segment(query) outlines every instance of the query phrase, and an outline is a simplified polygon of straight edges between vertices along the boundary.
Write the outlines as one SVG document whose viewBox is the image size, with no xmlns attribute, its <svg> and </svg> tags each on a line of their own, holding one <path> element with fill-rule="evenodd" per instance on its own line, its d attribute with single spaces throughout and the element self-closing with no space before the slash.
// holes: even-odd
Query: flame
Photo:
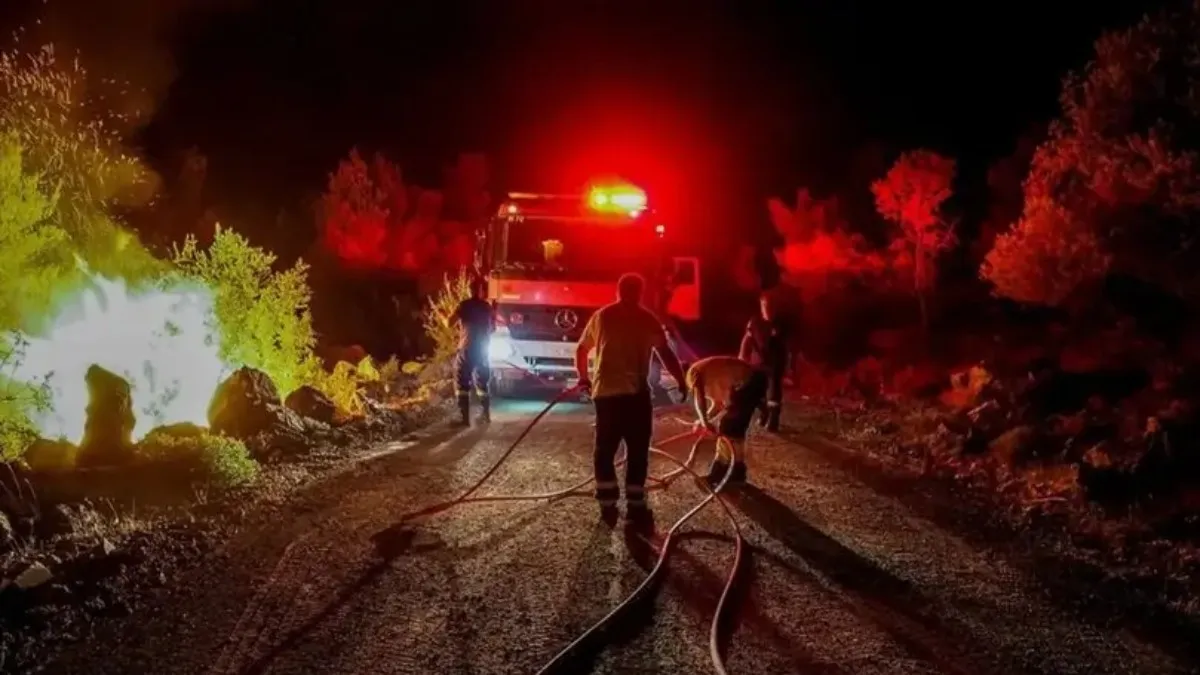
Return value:
<svg viewBox="0 0 1200 675">
<path fill-rule="evenodd" d="M 87 273 L 88 284 L 76 299 L 55 316 L 49 329 L 40 337 L 24 336 L 28 343 L 14 379 L 34 383 L 48 377 L 52 405 L 48 412 L 35 416 L 33 420 L 44 438 L 63 438 L 77 443 L 82 440 L 88 400 L 85 372 L 94 364 L 121 376 L 130 383 L 136 424 L 133 437 L 138 440 L 158 425 L 186 422 L 207 426 L 207 408 L 220 379 L 231 370 L 219 357 L 219 345 L 209 326 L 214 303 L 211 291 L 199 284 L 181 281 L 142 290 L 131 290 L 124 281 Z"/>
</svg>

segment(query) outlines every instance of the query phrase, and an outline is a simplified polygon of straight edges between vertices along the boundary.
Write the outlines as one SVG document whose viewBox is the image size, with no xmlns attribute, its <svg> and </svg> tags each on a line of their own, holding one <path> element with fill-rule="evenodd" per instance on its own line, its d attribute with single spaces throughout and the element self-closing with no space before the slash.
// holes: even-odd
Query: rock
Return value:
<svg viewBox="0 0 1200 675">
<path fill-rule="evenodd" d="M 1012 466 L 1028 458 L 1030 449 L 1037 437 L 1037 433 L 1034 428 L 1027 426 L 1020 426 L 1008 430 L 996 437 L 989 445 L 989 453 L 1002 464 L 1006 466 Z"/>
<path fill-rule="evenodd" d="M 285 401 L 285 407 L 305 417 L 327 424 L 333 424 L 337 413 L 336 406 L 328 396 L 311 386 L 305 385 L 290 394 Z"/>
<path fill-rule="evenodd" d="M 107 539 L 102 538 L 95 548 L 93 554 L 98 557 L 102 557 L 111 556 L 116 550 L 116 546 Z"/>
<path fill-rule="evenodd" d="M 78 459 L 79 466 L 109 466 L 127 463 L 132 459 L 133 435 L 135 420 L 130 384 L 121 377 L 93 364 L 88 370 L 85 377 L 89 392 L 89 400 L 83 440 L 80 444 Z"/>
<path fill-rule="evenodd" d="M 234 373 L 219 386 L 209 407 L 208 416 L 211 431 L 242 440 L 246 440 L 265 434 L 303 434 L 306 428 L 302 418 L 281 403 L 277 389 L 266 374 L 249 368 L 242 368 Z"/>
<path fill-rule="evenodd" d="M 45 536 L 50 537 L 62 535 L 69 535 L 75 532 L 78 519 L 74 508 L 67 504 L 56 504 L 45 511 L 39 520 L 38 525 L 39 532 Z"/>
<path fill-rule="evenodd" d="M 24 590 L 35 588 L 51 580 L 54 576 L 47 567 L 40 563 L 33 563 L 17 576 L 13 583 L 18 588 Z"/>
<path fill-rule="evenodd" d="M 166 425 L 152 429 L 145 437 L 143 443 L 148 439 L 164 437 L 177 439 L 196 438 L 202 437 L 207 433 L 206 429 L 198 425 L 186 422 Z"/>
<path fill-rule="evenodd" d="M 31 590 L 31 602 L 36 605 L 65 605 L 70 603 L 73 599 L 73 595 L 70 589 L 66 585 L 59 583 L 51 583 L 47 584 L 43 584 Z"/>
<path fill-rule="evenodd" d="M 64 440 L 37 439 L 27 449 L 22 457 L 31 470 L 39 472 L 63 471 L 73 469 L 77 462 L 80 448 L 69 442 Z"/>
</svg>

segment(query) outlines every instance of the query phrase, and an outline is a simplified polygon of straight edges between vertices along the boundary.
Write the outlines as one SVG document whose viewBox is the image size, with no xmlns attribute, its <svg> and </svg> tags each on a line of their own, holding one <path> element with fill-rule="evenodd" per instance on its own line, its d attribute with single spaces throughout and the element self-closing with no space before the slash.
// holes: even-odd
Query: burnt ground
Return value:
<svg viewBox="0 0 1200 675">
<path fill-rule="evenodd" d="M 650 563 L 644 546 L 599 522 L 589 498 L 571 498 L 548 505 L 513 503 L 464 506 L 430 520 L 410 534 L 396 528 L 402 513 L 451 497 L 475 480 L 520 432 L 532 413 L 526 405 L 509 407 L 490 427 L 456 434 L 433 432 L 426 441 L 379 457 L 306 490 L 287 505 L 250 515 L 220 545 L 178 565 L 182 572 L 131 601 L 127 612 L 103 620 L 91 635 L 40 664 L 42 673 L 532 673 L 641 582 Z M 735 597 L 727 663 L 732 673 L 1197 673 L 1196 664 L 1149 628 L 1076 601 L 1029 554 L 963 533 L 912 502 L 914 495 L 877 482 L 844 457 L 800 433 L 753 438 L 752 482 L 729 499 L 750 546 L 744 584 Z M 712 671 L 706 641 L 708 623 L 732 558 L 728 525 L 714 507 L 698 515 L 671 561 L 666 581 L 561 670 L 572 673 L 699 673 Z M 548 417 L 484 490 L 485 494 L 526 493 L 555 489 L 589 473 L 589 410 L 573 406 Z M 702 493 L 682 480 L 652 497 L 661 530 L 690 507 Z M 679 425 L 664 418 L 659 437 L 679 431 Z M 686 443 L 667 448 L 682 457 Z"/>
</svg>

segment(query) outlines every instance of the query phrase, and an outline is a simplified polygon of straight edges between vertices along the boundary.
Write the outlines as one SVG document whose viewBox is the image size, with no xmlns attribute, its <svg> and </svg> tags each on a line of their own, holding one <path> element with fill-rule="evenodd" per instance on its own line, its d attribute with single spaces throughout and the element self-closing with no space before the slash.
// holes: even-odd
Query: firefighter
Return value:
<svg viewBox="0 0 1200 675">
<path fill-rule="evenodd" d="M 459 345 L 455 360 L 456 390 L 458 406 L 461 416 L 460 423 L 464 426 L 470 425 L 470 394 L 473 383 L 480 398 L 480 423 L 490 422 L 490 409 L 489 386 L 490 374 L 488 348 L 490 337 L 495 329 L 495 314 L 493 306 L 486 301 L 486 285 L 482 279 L 477 278 L 471 281 L 471 296 L 460 303 L 449 318 L 450 325 L 458 324 L 460 333 Z"/>
<path fill-rule="evenodd" d="M 760 409 L 768 389 L 768 372 L 740 358 L 727 356 L 715 356 L 699 360 L 688 371 L 686 381 L 694 396 L 694 405 L 698 420 L 697 425 L 720 435 L 707 478 L 710 486 L 716 487 L 730 470 L 731 462 L 730 484 L 747 481 L 746 438 L 755 413 Z M 711 420 L 714 415 L 721 415 L 719 425 L 714 425 Z"/>
<path fill-rule="evenodd" d="M 768 386 L 764 404 L 760 410 L 760 425 L 772 432 L 778 432 L 781 418 L 784 383 L 788 362 L 788 346 L 790 327 L 783 313 L 779 310 L 777 298 L 767 291 L 760 296 L 760 314 L 748 322 L 739 352 L 739 359 L 756 364 L 766 373 Z"/>
<path fill-rule="evenodd" d="M 653 429 L 653 407 L 648 380 L 649 368 L 653 352 L 657 352 L 667 369 L 680 383 L 681 394 L 686 397 L 683 371 L 678 359 L 668 343 L 664 329 L 654 314 L 641 304 L 645 282 L 639 274 L 626 274 L 618 281 L 618 301 L 599 309 L 587 323 L 578 344 L 575 360 L 581 390 L 593 399 L 596 414 L 594 460 L 596 487 L 595 495 L 601 509 L 601 517 L 608 523 L 615 521 L 619 493 L 614 460 L 620 445 L 624 441 L 627 455 L 625 486 L 626 518 L 635 526 L 652 526 L 653 520 L 645 499 L 645 485 L 648 469 L 649 447 Z M 588 367 L 590 354 L 594 349 L 596 353 L 596 365 L 593 379 Z"/>
</svg>

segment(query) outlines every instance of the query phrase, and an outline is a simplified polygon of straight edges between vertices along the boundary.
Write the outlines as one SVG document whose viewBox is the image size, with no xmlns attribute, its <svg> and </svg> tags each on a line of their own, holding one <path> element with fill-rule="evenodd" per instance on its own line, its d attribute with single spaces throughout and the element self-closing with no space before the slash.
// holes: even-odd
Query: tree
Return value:
<svg viewBox="0 0 1200 675">
<path fill-rule="evenodd" d="M 356 149 L 351 151 L 349 158 L 340 162 L 337 169 L 330 177 L 327 190 L 321 201 L 320 215 L 323 243 L 344 263 L 353 267 L 377 268 L 383 266 L 387 259 L 388 219 L 397 191 L 390 195 L 377 185 L 367 164 Z M 381 158 L 376 159 L 377 174 Z M 385 174 L 384 180 L 391 178 Z"/>
<path fill-rule="evenodd" d="M 793 279 L 804 276 L 826 276 L 831 273 L 846 272 L 854 273 L 880 267 L 881 259 L 868 252 L 867 244 L 862 237 L 851 232 L 836 197 L 825 199 L 814 198 L 806 188 L 797 191 L 795 207 L 790 207 L 781 200 L 775 198 L 768 200 L 768 209 L 772 223 L 784 243 L 776 252 L 776 258 L 785 275 Z"/>
<path fill-rule="evenodd" d="M 879 213 L 886 219 L 898 225 L 901 231 L 892 246 L 897 252 L 911 261 L 911 275 L 912 287 L 918 301 L 923 326 L 928 327 L 928 313 L 926 295 L 936 282 L 936 258 L 955 243 L 953 227 L 943 212 L 944 203 L 952 195 L 952 186 L 956 171 L 955 161 L 928 150 L 917 150 L 903 154 L 883 178 L 873 183 L 871 187 Z"/>
<path fill-rule="evenodd" d="M 466 156 L 447 175 L 450 200 L 444 192 L 406 185 L 399 166 L 377 153 L 369 164 L 356 151 L 352 151 L 331 177 L 319 211 L 320 227 L 324 244 L 345 264 L 362 269 L 391 271 L 422 280 L 437 282 L 445 275 L 471 263 L 474 250 L 473 232 L 486 214 L 487 192 L 482 188 L 486 182 L 486 165 L 474 156 Z M 456 219 L 446 218 L 452 212 L 457 214 Z"/>
<path fill-rule="evenodd" d="M 1060 97 L 1063 115 L 1051 125 L 1049 139 L 1036 150 L 1024 186 L 1024 205 L 1020 219 L 996 241 L 980 272 L 1001 296 L 1025 302 L 1055 306 L 1084 295 L 1112 272 L 1130 276 L 1191 300 L 1200 288 L 1197 256 L 1200 187 L 1195 150 L 1200 143 L 1200 54 L 1194 38 L 1200 28 L 1200 1 L 1187 8 L 1147 17 L 1131 28 L 1104 34 L 1095 44 L 1095 59 L 1081 72 L 1066 77 Z"/>
<path fill-rule="evenodd" d="M 1024 203 L 1023 183 L 1041 138 L 1045 136 L 1045 127 L 1038 129 L 1033 129 L 1019 137 L 1012 152 L 1008 155 L 997 160 L 988 168 L 987 176 L 988 196 L 987 213 L 970 245 L 971 259 L 978 265 L 993 247 L 997 237 L 1008 229 L 1021 215 Z"/>
</svg>

